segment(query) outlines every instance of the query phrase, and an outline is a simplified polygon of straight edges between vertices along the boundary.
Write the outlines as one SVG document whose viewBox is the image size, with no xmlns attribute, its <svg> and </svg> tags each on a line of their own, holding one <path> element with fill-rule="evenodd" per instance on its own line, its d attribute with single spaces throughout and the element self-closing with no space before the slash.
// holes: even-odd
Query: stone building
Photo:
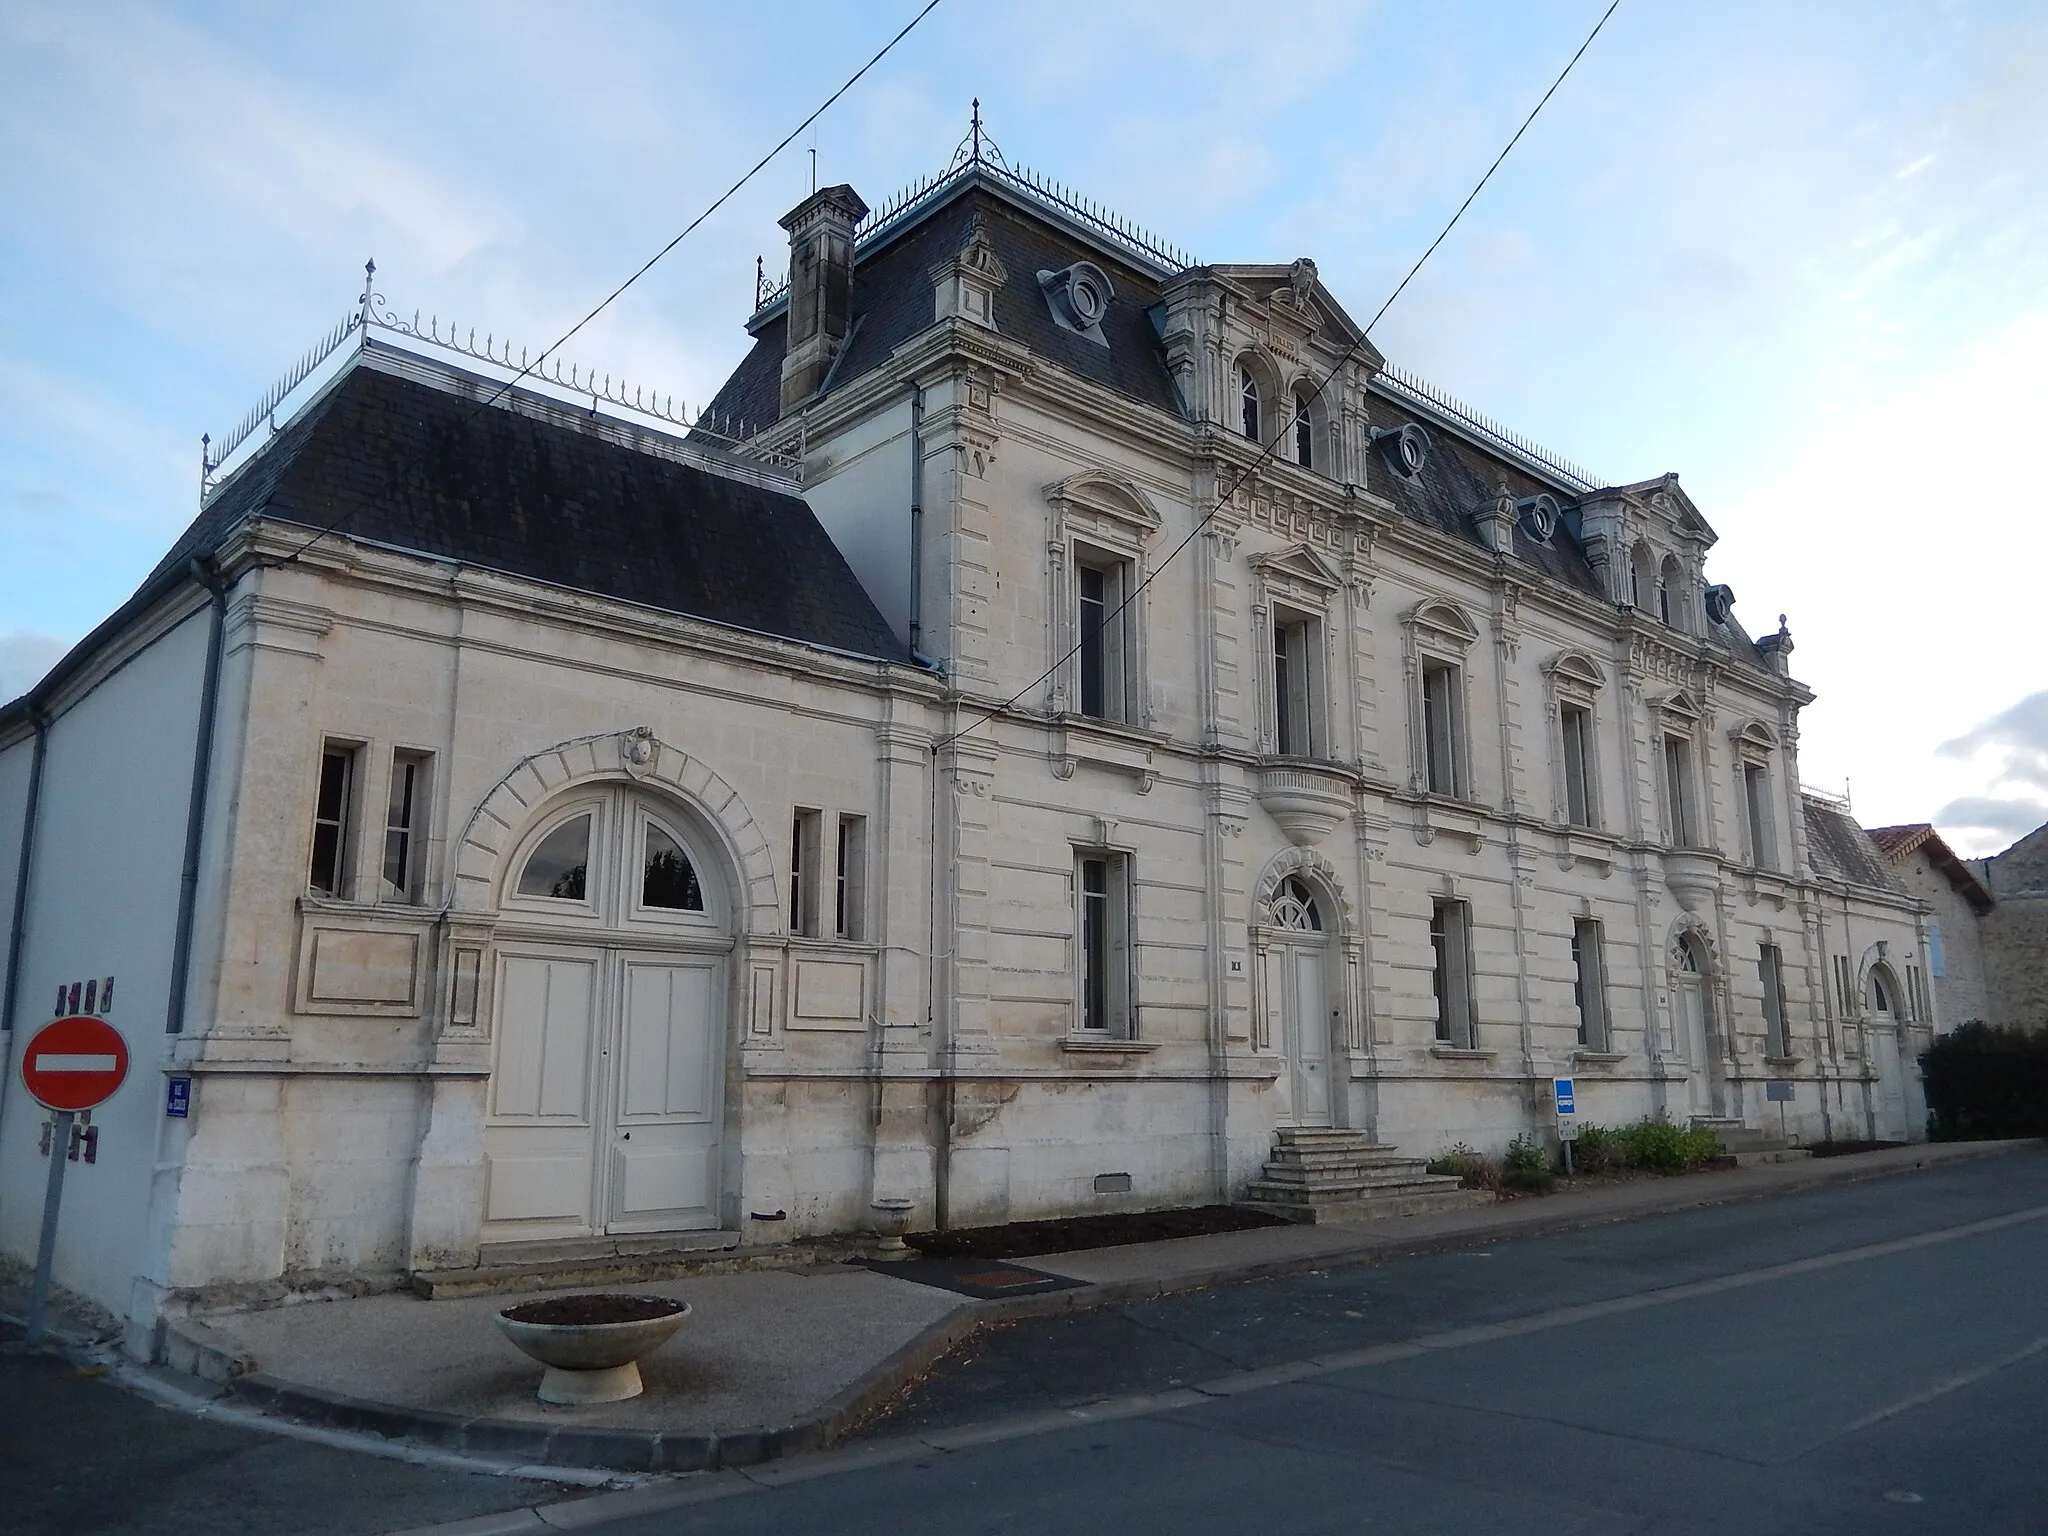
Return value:
<svg viewBox="0 0 2048 1536">
<path fill-rule="evenodd" d="M 1983 954 L 1990 1021 L 2017 1027 L 2048 1028 L 2048 825 L 2033 831 L 1999 854 L 1969 865 L 1995 903 L 1982 920 L 1980 940 Z"/>
<path fill-rule="evenodd" d="M 1939 1015 L 1922 979 L 1927 916 L 1843 811 L 1799 791 L 1800 686 L 1783 624 L 1753 640 L 1705 568 L 1716 534 L 1672 474 L 1609 485 L 1478 416 L 1384 360 L 1308 262 L 1206 265 L 1006 168 L 978 150 L 875 214 L 847 186 L 822 189 L 789 215 L 790 275 L 747 322 L 751 349 L 692 429 L 452 354 L 365 301 L 283 427 L 222 478 L 155 575 L 0 722 L 0 895 L 7 902 L 9 1047 L 56 1009 L 106 1011 L 132 1041 L 136 1077 L 102 1113 L 99 1162 L 77 1170 L 57 1276 L 127 1317 L 140 1353 L 165 1309 L 592 1247 L 778 1242 L 861 1227 L 875 1198 L 908 1197 L 936 1225 L 1240 1198 L 1284 1137 L 1328 1131 L 1414 1156 L 1550 1132 L 1552 1076 L 1575 1076 L 1582 1121 L 1664 1114 L 1820 1136 L 1910 1133 L 1915 1049 Z M 0 1247 L 33 1249 L 41 1117 L 13 1080 L 0 1107 Z M 189 1116 L 165 1116 L 165 1078 L 191 1083 Z M 118 905 L 79 875 L 119 866 Z"/>
<path fill-rule="evenodd" d="M 1869 829 L 1869 835 L 1897 879 L 1910 893 L 1929 907 L 1925 939 L 1927 975 L 1940 1018 L 1948 1028 L 1970 1021 L 1992 1021 L 1993 1013 L 1988 999 L 1983 930 L 1995 904 L 1989 891 L 1967 863 L 1960 859 L 1929 823 Z"/>
</svg>

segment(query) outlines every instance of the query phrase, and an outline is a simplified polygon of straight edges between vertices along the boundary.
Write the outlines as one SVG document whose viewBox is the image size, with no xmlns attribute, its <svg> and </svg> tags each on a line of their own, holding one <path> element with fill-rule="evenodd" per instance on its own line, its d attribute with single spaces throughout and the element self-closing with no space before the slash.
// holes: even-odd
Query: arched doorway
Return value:
<svg viewBox="0 0 2048 1536">
<path fill-rule="evenodd" d="M 1673 1019 L 1676 1042 L 1687 1064 L 1688 1114 L 1703 1117 L 1718 1115 L 1715 1067 L 1712 1054 L 1711 1003 L 1709 986 L 1710 968 L 1705 945 L 1695 933 L 1684 932 L 1674 941 L 1671 958 Z"/>
<path fill-rule="evenodd" d="M 1877 1097 L 1874 1132 L 1877 1139 L 1904 1140 L 1908 1138 L 1905 1073 L 1900 1040 L 1903 1018 L 1897 980 L 1887 965 L 1880 963 L 1870 969 L 1865 996 L 1869 1012 L 1867 1036 L 1877 1079 Z"/>
<path fill-rule="evenodd" d="M 717 1227 L 720 1215 L 727 956 L 732 946 L 732 900 L 711 844 L 676 806 L 625 784 L 600 784 L 566 794 L 536 818 L 507 861 L 498 900 L 493 1053 L 486 1126 L 485 1242 Z"/>
<path fill-rule="evenodd" d="M 1278 1020 L 1276 1044 L 1284 1060 L 1279 1084 L 1282 1094 L 1278 1117 L 1281 1125 L 1315 1127 L 1333 1124 L 1330 1061 L 1334 1017 L 1330 976 L 1330 938 L 1325 925 L 1325 903 L 1301 875 L 1282 878 L 1268 904 L 1271 921 L 1264 952 L 1266 1007 Z"/>
</svg>

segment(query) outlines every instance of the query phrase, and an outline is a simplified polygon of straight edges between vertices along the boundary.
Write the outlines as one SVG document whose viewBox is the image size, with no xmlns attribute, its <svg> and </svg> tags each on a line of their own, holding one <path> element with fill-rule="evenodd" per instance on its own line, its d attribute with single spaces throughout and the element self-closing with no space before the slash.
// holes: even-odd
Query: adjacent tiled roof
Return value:
<svg viewBox="0 0 2048 1536">
<path fill-rule="evenodd" d="M 1892 892 L 1907 894 L 1901 881 L 1893 874 L 1874 843 L 1850 814 L 1811 796 L 1801 796 L 1809 851 L 1817 876 Z"/>
<path fill-rule="evenodd" d="M 158 570 L 216 548 L 247 517 L 257 514 L 366 540 L 837 651 L 894 661 L 910 659 L 802 498 L 751 475 L 644 451 L 500 404 L 477 408 L 493 385 L 447 368 L 451 390 L 359 361 L 213 497 Z"/>
<path fill-rule="evenodd" d="M 1921 852 L 1978 913 L 1988 912 L 1995 903 L 1990 892 L 1964 861 L 1959 858 L 1931 824 L 1921 823 L 1869 829 L 1867 835 L 1889 863 L 1894 863 L 1916 852 Z"/>
</svg>

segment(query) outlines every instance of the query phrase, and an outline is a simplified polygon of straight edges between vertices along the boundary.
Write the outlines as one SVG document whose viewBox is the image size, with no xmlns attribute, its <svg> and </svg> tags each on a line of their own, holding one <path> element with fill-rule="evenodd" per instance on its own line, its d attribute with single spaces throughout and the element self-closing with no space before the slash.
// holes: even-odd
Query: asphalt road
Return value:
<svg viewBox="0 0 2048 1536">
<path fill-rule="evenodd" d="M 357 1536 L 559 1498 L 561 1490 L 545 1485 L 362 1454 L 157 1405 L 52 1352 L 24 1350 L 15 1334 L 0 1339 L 0 1532 L 7 1536 L 283 1536 Z"/>
<path fill-rule="evenodd" d="M 61 1361 L 0 1344 L 0 1532 L 10 1535 L 185 1532 L 360 1536 L 541 1504 L 550 1525 L 628 1536 L 805 1531 L 903 1536 L 991 1533 L 1489 1532 L 2048 1533 L 2048 1148 L 1853 1185 L 1032 1321 L 984 1336 L 905 1396 L 846 1451 L 568 1503 L 557 1488 L 362 1455 L 155 1407 Z"/>
<path fill-rule="evenodd" d="M 768 1487 L 735 1476 L 694 1503 L 593 1525 L 610 1536 L 822 1530 L 911 1536 L 1006 1532 L 1222 1533 L 1272 1532 L 2043 1533 L 2048 1520 L 2048 1150 L 1765 1201 L 1145 1303 L 1005 1329 L 909 1396 L 835 1475 L 808 1475 L 794 1462 Z M 1075 1423 L 1052 1408 L 1132 1392 L 1168 1394 L 1169 1406 Z M 959 1423 L 1008 1415 L 1013 1432 L 978 1443 Z M 905 1432 L 946 1440 L 954 1449 L 917 1449 Z"/>
</svg>

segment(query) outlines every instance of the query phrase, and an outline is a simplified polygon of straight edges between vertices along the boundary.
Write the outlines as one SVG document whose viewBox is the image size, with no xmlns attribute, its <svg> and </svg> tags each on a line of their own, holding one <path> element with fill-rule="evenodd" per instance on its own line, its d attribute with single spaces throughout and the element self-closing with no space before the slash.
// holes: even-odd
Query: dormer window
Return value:
<svg viewBox="0 0 2048 1536">
<path fill-rule="evenodd" d="M 1240 364 L 1239 373 L 1243 436 L 1252 441 L 1262 443 L 1261 402 L 1258 382 L 1249 368 Z"/>
<path fill-rule="evenodd" d="M 1293 423 L 1294 451 L 1296 462 L 1303 468 L 1314 468 L 1313 437 L 1313 427 L 1309 399 L 1298 394 L 1294 399 L 1294 419 Z"/>
</svg>

